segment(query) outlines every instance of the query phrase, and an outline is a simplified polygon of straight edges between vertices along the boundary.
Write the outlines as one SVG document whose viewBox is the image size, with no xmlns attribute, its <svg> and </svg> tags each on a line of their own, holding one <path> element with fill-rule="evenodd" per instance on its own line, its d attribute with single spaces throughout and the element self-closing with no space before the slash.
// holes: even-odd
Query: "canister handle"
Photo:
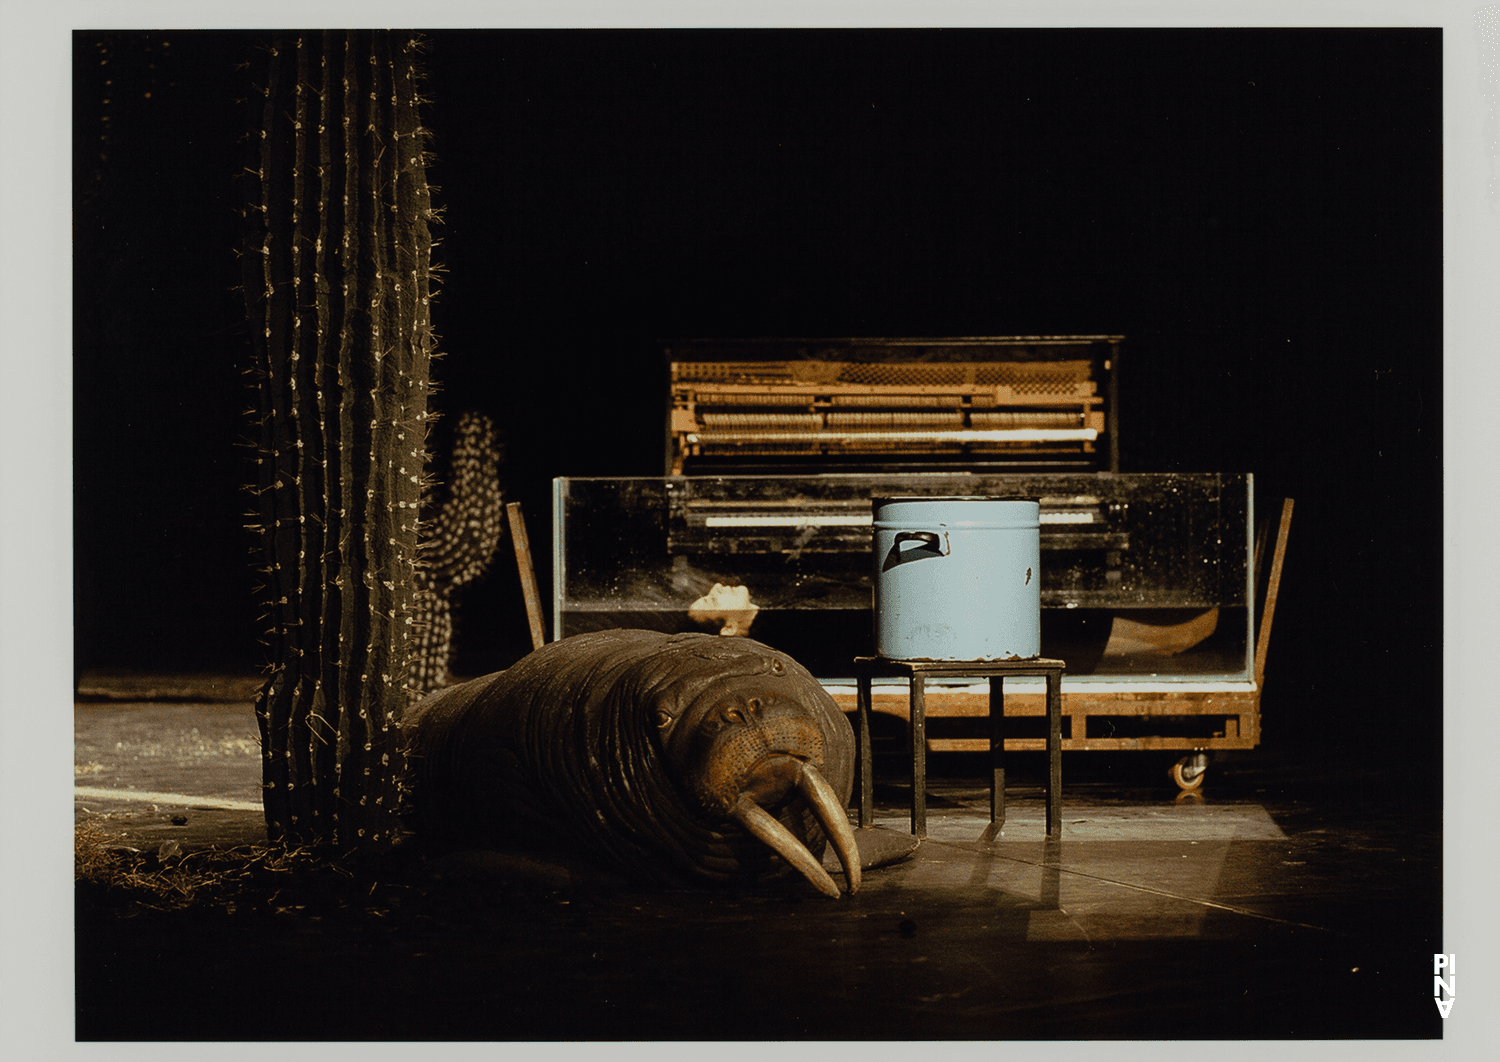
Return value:
<svg viewBox="0 0 1500 1062">
<path fill-rule="evenodd" d="M 901 531 L 894 536 L 893 544 L 899 544 L 905 541 L 920 541 L 925 543 L 928 547 L 945 555 L 948 551 L 940 546 L 943 537 L 936 533 L 928 531 Z"/>
<path fill-rule="evenodd" d="M 927 531 L 901 531 L 894 536 L 891 546 L 881 567 L 881 573 L 888 572 L 897 565 L 906 562 L 945 556 L 949 554 L 947 536 Z M 904 551 L 899 547 L 903 541 L 920 541 L 926 546 L 927 550 L 910 550 Z"/>
</svg>

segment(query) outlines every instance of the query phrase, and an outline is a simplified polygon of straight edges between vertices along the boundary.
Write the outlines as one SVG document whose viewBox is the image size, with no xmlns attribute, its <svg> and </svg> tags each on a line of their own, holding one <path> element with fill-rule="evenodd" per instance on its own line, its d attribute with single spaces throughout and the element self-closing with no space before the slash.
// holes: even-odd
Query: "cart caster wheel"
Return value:
<svg viewBox="0 0 1500 1062">
<path fill-rule="evenodd" d="M 1177 761 L 1170 769 L 1170 775 L 1179 788 L 1184 791 L 1198 790 L 1201 786 L 1207 771 L 1207 757 L 1200 753 Z"/>
</svg>

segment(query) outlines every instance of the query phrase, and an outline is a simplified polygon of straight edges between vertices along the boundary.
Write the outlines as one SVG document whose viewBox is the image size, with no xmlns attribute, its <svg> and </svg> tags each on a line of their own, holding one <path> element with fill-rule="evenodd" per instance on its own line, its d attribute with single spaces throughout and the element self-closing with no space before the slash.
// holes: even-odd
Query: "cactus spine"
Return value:
<svg viewBox="0 0 1500 1062">
<path fill-rule="evenodd" d="M 479 576 L 492 561 L 503 532 L 503 495 L 498 474 L 502 456 L 495 425 L 489 417 L 468 411 L 457 419 L 450 468 L 450 483 L 446 499 L 440 506 L 434 496 L 424 500 L 423 513 L 431 512 L 429 534 L 423 541 L 417 574 L 416 627 L 417 643 L 409 688 L 410 702 L 447 683 L 455 591 Z"/>
<path fill-rule="evenodd" d="M 431 359 L 436 345 L 429 314 L 432 206 L 425 174 L 425 131 L 419 123 L 415 39 L 394 31 L 309 33 L 276 40 L 270 50 L 243 261 L 257 375 L 258 546 L 271 617 L 271 672 L 256 704 L 263 749 L 264 800 L 270 837 L 292 843 L 378 849 L 394 840 L 401 761 L 400 719 L 413 641 L 413 610 Z"/>
</svg>

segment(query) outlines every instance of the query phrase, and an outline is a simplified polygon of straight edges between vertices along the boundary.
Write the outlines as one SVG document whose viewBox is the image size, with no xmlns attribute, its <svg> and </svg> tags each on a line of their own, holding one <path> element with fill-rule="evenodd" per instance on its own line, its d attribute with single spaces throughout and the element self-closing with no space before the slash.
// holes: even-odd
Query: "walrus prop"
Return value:
<svg viewBox="0 0 1500 1062">
<path fill-rule="evenodd" d="M 754 883 L 796 871 L 829 897 L 841 892 L 820 858 L 830 841 L 850 894 L 861 887 L 861 856 L 846 812 L 855 770 L 855 738 L 847 719 L 813 676 L 788 656 L 756 641 L 696 633 L 671 635 L 643 630 L 610 630 L 580 635 L 544 646 L 504 671 L 438 691 L 412 707 L 403 723 L 408 746 L 408 816 L 419 837 L 442 844 L 578 855 L 634 878 L 675 884 Z"/>
</svg>

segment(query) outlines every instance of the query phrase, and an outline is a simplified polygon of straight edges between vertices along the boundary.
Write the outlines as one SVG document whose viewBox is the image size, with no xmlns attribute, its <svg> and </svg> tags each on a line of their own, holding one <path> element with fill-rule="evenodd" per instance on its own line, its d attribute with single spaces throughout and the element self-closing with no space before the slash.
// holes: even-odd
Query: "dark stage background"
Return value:
<svg viewBox="0 0 1500 1062">
<path fill-rule="evenodd" d="M 1265 743 L 1435 781 L 1440 721 L 1441 45 L 1439 30 L 1143 31 L 433 32 L 428 60 L 437 198 L 447 212 L 437 256 L 448 275 L 434 313 L 442 341 L 440 410 L 487 410 L 505 428 L 509 495 L 524 502 L 544 593 L 550 584 L 549 482 L 556 475 L 660 475 L 663 433 L 659 338 L 699 336 L 909 336 L 1120 333 L 1128 336 L 1121 369 L 1121 452 L 1124 471 L 1253 471 L 1262 507 L 1288 494 L 1298 500 L 1263 700 Z M 247 335 L 235 253 L 251 59 L 260 35 L 217 32 L 80 33 L 75 36 L 75 454 L 78 663 L 81 668 L 254 671 L 263 660 L 244 521 Z M 520 590 L 506 545 L 494 574 L 461 598 L 456 669 L 471 674 L 507 665 L 528 646 Z"/>
</svg>

